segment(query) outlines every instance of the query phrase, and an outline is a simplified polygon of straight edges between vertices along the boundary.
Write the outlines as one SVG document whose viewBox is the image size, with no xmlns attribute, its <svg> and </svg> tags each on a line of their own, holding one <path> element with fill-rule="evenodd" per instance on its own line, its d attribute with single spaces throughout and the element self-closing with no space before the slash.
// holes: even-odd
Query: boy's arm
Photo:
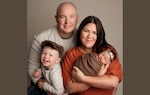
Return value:
<svg viewBox="0 0 150 95">
<path fill-rule="evenodd" d="M 54 94 L 58 94 L 56 95 L 61 94 L 64 92 L 63 78 L 62 77 L 61 68 L 59 65 L 59 68 L 55 68 L 55 70 L 50 73 L 52 74 L 49 74 L 49 79 L 51 82 L 52 83 L 45 82 L 43 86 L 43 88 L 44 90 Z"/>
</svg>

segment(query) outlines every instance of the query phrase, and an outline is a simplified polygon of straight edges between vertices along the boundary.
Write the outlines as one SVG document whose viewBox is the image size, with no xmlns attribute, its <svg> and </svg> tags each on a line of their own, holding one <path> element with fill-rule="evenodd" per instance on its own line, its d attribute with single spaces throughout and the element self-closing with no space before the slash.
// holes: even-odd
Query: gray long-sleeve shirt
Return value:
<svg viewBox="0 0 150 95">
<path fill-rule="evenodd" d="M 58 95 L 62 95 L 62 94 L 64 91 L 63 80 L 62 76 L 61 67 L 59 63 L 55 65 L 54 68 L 50 69 L 51 70 L 46 70 L 44 66 L 43 68 L 43 64 L 41 67 L 42 73 L 44 77 L 47 82 L 45 82 L 43 88 L 44 90 L 52 93 Z"/>
<path fill-rule="evenodd" d="M 64 50 L 63 57 L 64 55 L 68 49 L 73 48 L 71 47 L 75 46 L 75 43 L 76 33 L 74 32 L 73 36 L 67 39 L 63 39 L 58 33 L 57 26 L 55 26 L 38 34 L 34 36 L 33 40 L 31 44 L 29 55 L 28 62 L 28 74 L 31 79 L 35 84 L 39 78 L 34 78 L 32 75 L 32 74 L 35 70 L 40 68 L 40 63 L 41 65 L 40 61 L 41 47 L 41 42 L 45 40 L 49 40 L 53 41 L 58 44 L 63 46 L 64 48 Z"/>
</svg>

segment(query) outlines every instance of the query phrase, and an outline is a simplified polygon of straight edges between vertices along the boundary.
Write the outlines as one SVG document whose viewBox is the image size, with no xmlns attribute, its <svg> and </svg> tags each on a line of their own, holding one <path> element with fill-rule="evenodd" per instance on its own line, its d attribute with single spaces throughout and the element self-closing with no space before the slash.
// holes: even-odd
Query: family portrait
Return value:
<svg viewBox="0 0 150 95">
<path fill-rule="evenodd" d="M 29 95 L 123 95 L 123 0 L 104 0 L 79 0 L 81 1 L 73 0 L 27 0 L 27 55 L 28 53 L 27 62 L 27 84 L 28 82 L 27 93 Z"/>
</svg>

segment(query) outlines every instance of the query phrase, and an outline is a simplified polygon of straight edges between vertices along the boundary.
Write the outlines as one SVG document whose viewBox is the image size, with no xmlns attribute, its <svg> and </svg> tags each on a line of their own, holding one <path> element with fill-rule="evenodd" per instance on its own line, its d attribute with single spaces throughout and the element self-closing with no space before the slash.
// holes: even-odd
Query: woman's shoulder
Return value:
<svg viewBox="0 0 150 95">
<path fill-rule="evenodd" d="M 117 52 L 114 46 L 110 45 L 109 44 L 107 48 L 116 52 Z"/>
<path fill-rule="evenodd" d="M 74 47 L 70 49 L 66 52 L 70 54 L 71 53 L 76 53 L 80 52 L 79 47 Z"/>
<path fill-rule="evenodd" d="M 67 55 L 75 57 L 78 57 L 84 54 L 79 50 L 79 47 L 75 47 L 70 49 L 66 52 L 66 56 Z"/>
</svg>

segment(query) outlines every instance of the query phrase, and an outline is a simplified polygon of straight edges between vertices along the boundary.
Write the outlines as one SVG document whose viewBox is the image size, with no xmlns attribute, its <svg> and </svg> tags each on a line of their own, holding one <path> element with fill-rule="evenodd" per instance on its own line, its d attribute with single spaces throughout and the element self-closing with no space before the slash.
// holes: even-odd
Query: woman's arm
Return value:
<svg viewBox="0 0 150 95">
<path fill-rule="evenodd" d="M 106 75 L 92 76 L 87 76 L 82 73 L 77 67 L 74 67 L 74 69 L 72 73 L 76 81 L 88 84 L 88 85 L 98 88 L 109 89 L 116 88 L 117 87 L 119 82 L 119 78 L 115 76 L 111 75 Z"/>
<path fill-rule="evenodd" d="M 82 82 L 89 84 L 91 86 L 98 88 L 108 89 L 112 89 L 117 87 L 119 82 L 119 78 L 115 76 L 109 75 L 103 75 L 101 76 L 94 76 L 96 77 L 90 76 L 86 76 L 82 78 Z"/>
<path fill-rule="evenodd" d="M 69 92 L 69 93 L 73 93 L 80 92 L 87 90 L 90 86 L 84 83 L 81 83 L 73 81 L 69 81 L 69 83 L 65 86 L 66 88 Z"/>
<path fill-rule="evenodd" d="M 71 73 L 72 69 L 74 65 L 75 60 L 79 58 L 81 56 L 82 56 L 82 54 L 80 55 L 77 51 L 76 53 L 75 49 L 68 51 L 66 54 L 62 63 L 62 74 L 65 88 L 71 93 L 79 92 L 84 91 L 89 88 L 89 85 L 85 84 L 86 83 L 81 83 L 74 81 L 73 81 Z"/>
<path fill-rule="evenodd" d="M 122 67 L 119 61 L 117 51 L 116 53 L 116 57 L 114 61 L 110 63 L 110 64 L 107 70 L 105 75 L 93 76 L 85 76 L 79 69 L 75 67 L 73 73 L 72 71 L 72 75 L 73 75 L 75 80 L 79 82 L 85 83 L 89 85 L 97 88 L 108 89 L 117 88 L 117 87 L 119 83 L 122 79 Z"/>
</svg>

